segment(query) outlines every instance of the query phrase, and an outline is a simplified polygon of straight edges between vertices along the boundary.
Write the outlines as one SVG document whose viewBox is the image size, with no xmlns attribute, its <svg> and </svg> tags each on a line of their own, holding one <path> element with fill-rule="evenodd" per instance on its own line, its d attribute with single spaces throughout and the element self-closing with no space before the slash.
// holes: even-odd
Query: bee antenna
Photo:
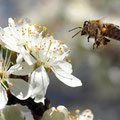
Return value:
<svg viewBox="0 0 120 120">
<path fill-rule="evenodd" d="M 67 32 L 70 32 L 76 29 L 80 28 L 81 30 L 81 27 L 76 27 L 72 29 Z"/>
<path fill-rule="evenodd" d="M 82 31 L 81 30 L 74 35 L 71 37 L 73 38 L 78 34 Z"/>
</svg>

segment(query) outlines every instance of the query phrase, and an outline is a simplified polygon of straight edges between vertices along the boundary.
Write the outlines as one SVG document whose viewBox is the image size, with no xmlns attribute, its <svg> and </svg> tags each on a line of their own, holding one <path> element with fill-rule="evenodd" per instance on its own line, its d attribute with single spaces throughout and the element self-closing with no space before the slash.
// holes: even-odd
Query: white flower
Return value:
<svg viewBox="0 0 120 120">
<path fill-rule="evenodd" d="M 21 79 L 15 78 L 10 78 L 9 75 L 14 72 L 14 69 L 13 68 L 16 66 L 12 66 L 12 68 L 13 69 L 9 69 L 10 65 L 10 54 L 9 56 L 7 52 L 6 55 L 5 59 L 4 60 L 2 52 L 1 50 L 0 57 L 0 109 L 3 109 L 7 103 L 8 99 L 7 95 L 7 91 L 10 90 L 11 93 L 19 99 L 23 100 L 26 99 L 31 96 L 30 85 L 28 83 Z"/>
<path fill-rule="evenodd" d="M 69 120 L 93 120 L 94 116 L 91 110 L 87 109 L 85 110 L 80 114 L 80 110 L 76 110 L 77 115 L 73 116 L 69 111 Z"/>
<path fill-rule="evenodd" d="M 56 110 L 55 107 L 53 107 L 49 109 L 46 111 L 45 112 L 43 115 L 42 120 L 68 120 L 68 112 L 67 108 L 66 108 L 63 106 L 58 106 Z"/>
<path fill-rule="evenodd" d="M 34 35 L 33 34 L 37 33 L 37 31 L 33 25 L 32 26 L 29 19 L 19 20 L 18 22 L 14 22 L 17 21 L 12 19 L 13 18 L 9 18 L 8 21 L 9 26 L 4 28 L 5 29 L 0 28 L 0 39 L 1 39 L 4 44 L 5 42 L 5 47 L 9 49 L 18 53 L 22 53 L 24 56 L 25 61 L 27 59 L 28 64 L 30 64 L 30 65 L 34 63 L 35 61 L 35 60 L 29 53 L 26 49 L 27 49 L 26 46 L 27 43 L 30 42 L 32 37 L 30 37 Z"/>
<path fill-rule="evenodd" d="M 82 84 L 80 80 L 72 75 L 72 66 L 66 59 L 69 54 L 70 50 L 68 48 L 62 41 L 56 40 L 51 36 L 47 35 L 50 33 L 46 34 L 45 35 L 45 31 L 48 29 L 45 27 L 44 26 L 42 31 L 40 32 L 39 26 L 37 30 L 36 28 L 36 25 L 33 25 L 27 20 L 26 19 L 20 22 L 19 24 L 16 22 L 11 18 L 9 18 L 9 27 L 0 30 L 1 35 L 0 36 L 1 40 L 5 43 L 7 48 L 9 49 L 17 52 L 20 53 L 17 60 L 18 64 L 21 64 L 22 60 L 23 62 L 22 58 L 30 65 L 34 66 L 34 70 L 31 76 L 31 77 L 30 81 L 29 81 L 33 88 L 33 93 L 32 98 L 35 98 L 35 102 L 39 102 L 44 100 L 44 96 L 46 92 L 47 88 L 49 84 L 49 78 L 47 74 L 46 70 L 52 70 L 58 79 L 68 86 L 74 87 L 81 86 Z"/>
</svg>

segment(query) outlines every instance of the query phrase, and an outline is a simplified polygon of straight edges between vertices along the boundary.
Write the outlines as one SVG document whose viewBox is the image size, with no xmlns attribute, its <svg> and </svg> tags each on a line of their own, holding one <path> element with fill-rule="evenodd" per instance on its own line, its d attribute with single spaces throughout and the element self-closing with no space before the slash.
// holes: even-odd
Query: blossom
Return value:
<svg viewBox="0 0 120 120">
<path fill-rule="evenodd" d="M 30 64 L 30 65 L 35 62 L 35 60 L 29 53 L 26 49 L 27 49 L 26 46 L 27 43 L 30 42 L 32 37 L 31 36 L 36 33 L 37 33 L 37 32 L 34 26 L 32 25 L 31 24 L 29 19 L 19 20 L 20 21 L 16 22 L 15 23 L 16 19 L 12 20 L 14 19 L 10 18 L 8 20 L 8 27 L 3 28 L 5 29 L 0 28 L 0 37 L 1 41 L 5 44 L 4 46 L 9 49 L 18 53 L 23 53 L 21 54 L 25 56 L 24 57 L 25 61 L 27 59 L 28 64 Z"/>
<path fill-rule="evenodd" d="M 1 40 L 5 43 L 7 48 L 16 52 L 20 54 L 19 55 L 17 59 L 18 64 L 21 64 L 22 61 L 25 60 L 27 64 L 28 64 L 32 67 L 34 67 L 34 69 L 32 72 L 29 82 L 32 86 L 33 95 L 30 97 L 35 98 L 35 102 L 39 102 L 44 100 L 44 97 L 46 93 L 47 88 L 49 84 L 49 78 L 47 74 L 47 71 L 52 70 L 57 78 L 62 82 L 67 85 L 73 87 L 81 86 L 82 84 L 80 80 L 74 76 L 72 74 L 72 66 L 67 59 L 68 56 L 70 51 L 67 46 L 63 42 L 59 40 L 55 40 L 52 35 L 49 35 L 49 33 L 45 34 L 47 28 L 44 26 L 41 32 L 40 29 L 41 27 L 36 25 L 32 25 L 28 19 L 25 19 L 21 21 L 18 21 L 18 23 L 11 18 L 9 18 L 9 27 L 3 28 L 5 29 L 0 28 L 0 36 Z"/>
<path fill-rule="evenodd" d="M 69 116 L 68 117 L 68 112 L 67 108 L 61 105 L 57 107 L 58 108 L 53 107 L 49 109 L 46 111 L 45 112 L 43 115 L 42 120 L 68 120 Z"/>
<path fill-rule="evenodd" d="M 10 56 L 7 51 L 6 54 L 5 58 L 3 58 L 3 53 L 1 52 L 3 52 L 1 49 L 0 56 L 0 109 L 3 109 L 7 103 L 8 99 L 7 95 L 7 91 L 10 91 L 11 93 L 12 94 L 19 99 L 23 100 L 26 99 L 31 96 L 30 87 L 30 85 L 22 79 L 14 78 L 10 78 L 10 73 L 11 75 L 14 71 L 15 66 L 13 66 L 10 68 L 11 63 L 10 62 Z"/>
<path fill-rule="evenodd" d="M 69 111 L 69 120 L 93 120 L 94 116 L 91 110 L 89 109 L 84 110 L 80 115 L 80 110 L 77 109 L 76 112 L 77 115 L 73 116 L 75 115 L 72 115 Z"/>
</svg>

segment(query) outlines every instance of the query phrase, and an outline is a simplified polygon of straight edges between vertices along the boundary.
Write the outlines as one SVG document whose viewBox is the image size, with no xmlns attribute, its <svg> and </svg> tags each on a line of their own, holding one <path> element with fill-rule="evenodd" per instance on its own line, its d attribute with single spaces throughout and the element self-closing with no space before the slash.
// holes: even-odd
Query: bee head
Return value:
<svg viewBox="0 0 120 120">
<path fill-rule="evenodd" d="M 88 28 L 90 24 L 90 21 L 85 21 L 82 28 L 81 35 L 87 35 L 88 33 Z"/>
</svg>

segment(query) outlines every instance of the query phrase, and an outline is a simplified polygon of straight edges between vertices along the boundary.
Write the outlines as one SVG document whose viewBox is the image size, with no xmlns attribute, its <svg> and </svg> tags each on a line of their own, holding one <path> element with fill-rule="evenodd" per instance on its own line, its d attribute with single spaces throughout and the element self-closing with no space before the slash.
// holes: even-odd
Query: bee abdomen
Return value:
<svg viewBox="0 0 120 120">
<path fill-rule="evenodd" d="M 115 40 L 120 40 L 120 30 L 119 26 L 112 24 L 107 24 L 106 27 L 107 31 L 105 35 L 106 36 L 110 38 L 117 39 Z"/>
</svg>

